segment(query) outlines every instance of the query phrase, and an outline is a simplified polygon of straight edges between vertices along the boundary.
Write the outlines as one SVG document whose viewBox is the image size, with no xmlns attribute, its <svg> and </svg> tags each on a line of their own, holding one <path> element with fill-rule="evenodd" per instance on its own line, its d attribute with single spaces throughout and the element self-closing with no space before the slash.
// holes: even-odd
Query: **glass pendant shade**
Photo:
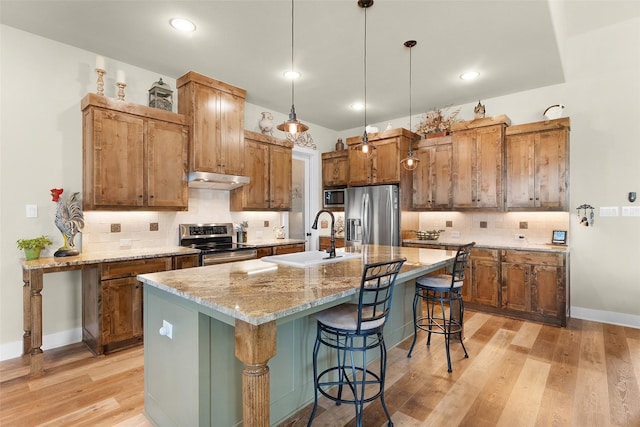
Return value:
<svg viewBox="0 0 640 427">
<path fill-rule="evenodd" d="M 358 144 L 355 148 L 360 156 L 366 158 L 371 158 L 376 148 L 373 144 L 369 143 L 367 133 L 365 129 L 363 136 L 363 140 L 362 143 Z"/>
<path fill-rule="evenodd" d="M 411 50 L 418 43 L 414 40 L 409 40 L 403 43 L 405 47 L 409 48 L 409 131 L 413 132 L 412 131 L 411 121 L 412 115 L 412 58 L 412 54 Z M 417 168 L 420 159 L 413 156 L 412 147 L 411 148 L 412 141 L 410 141 L 409 146 L 408 156 L 400 161 L 404 168 L 411 171 Z"/>
</svg>

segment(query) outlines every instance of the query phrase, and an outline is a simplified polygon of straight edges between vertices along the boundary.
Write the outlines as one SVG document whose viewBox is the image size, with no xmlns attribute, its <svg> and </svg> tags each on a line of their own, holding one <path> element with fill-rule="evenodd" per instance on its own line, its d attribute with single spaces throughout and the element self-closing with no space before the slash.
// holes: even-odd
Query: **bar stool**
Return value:
<svg viewBox="0 0 640 427">
<path fill-rule="evenodd" d="M 383 329 L 390 311 L 394 284 L 399 271 L 406 259 L 402 258 L 387 262 L 368 264 L 364 266 L 361 283 L 358 304 L 342 304 L 317 313 L 317 335 L 314 347 L 313 358 L 314 386 L 314 406 L 307 426 L 311 426 L 316 413 L 318 402 L 318 392 L 339 405 L 343 403 L 354 404 L 356 413 L 356 426 L 361 427 L 364 404 L 380 397 L 383 408 L 388 419 L 388 426 L 394 426 L 384 400 L 384 387 L 387 355 L 383 335 Z M 318 354 L 322 344 L 337 351 L 337 363 L 318 374 Z M 367 368 L 367 351 L 379 348 L 379 375 Z M 367 388 L 375 390 L 367 393 Z"/>
<path fill-rule="evenodd" d="M 462 289 L 466 265 L 475 242 L 461 246 L 457 251 L 451 274 L 433 275 L 422 276 L 416 279 L 416 285 L 413 306 L 414 336 L 413 341 L 407 356 L 410 358 L 417 338 L 418 329 L 429 332 L 426 345 L 429 347 L 432 333 L 445 335 L 445 344 L 448 367 L 448 372 L 452 372 L 450 356 L 450 340 L 452 334 L 462 333 L 464 308 L 462 297 Z M 423 299 L 426 303 L 426 312 L 422 315 L 418 315 L 418 306 Z M 469 358 L 461 336 L 460 341 L 466 358 Z"/>
</svg>

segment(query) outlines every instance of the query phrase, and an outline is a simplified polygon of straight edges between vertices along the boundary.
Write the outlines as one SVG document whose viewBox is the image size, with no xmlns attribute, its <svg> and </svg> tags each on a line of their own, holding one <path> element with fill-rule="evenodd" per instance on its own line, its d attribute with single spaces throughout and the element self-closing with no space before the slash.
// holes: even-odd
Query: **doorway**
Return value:
<svg viewBox="0 0 640 427">
<path fill-rule="evenodd" d="M 294 146 L 292 158 L 292 208 L 288 215 L 288 222 L 289 238 L 294 239 L 306 240 L 306 250 L 317 250 L 317 237 L 311 233 L 311 225 L 315 214 L 319 208 L 319 188 L 318 169 L 319 155 L 317 151 L 302 147 Z"/>
</svg>

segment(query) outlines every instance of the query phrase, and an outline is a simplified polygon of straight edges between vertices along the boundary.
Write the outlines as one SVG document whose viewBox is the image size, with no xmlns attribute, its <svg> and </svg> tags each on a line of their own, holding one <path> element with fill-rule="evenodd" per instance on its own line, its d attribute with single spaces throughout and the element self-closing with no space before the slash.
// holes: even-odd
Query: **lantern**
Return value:
<svg viewBox="0 0 640 427">
<path fill-rule="evenodd" d="M 162 78 L 160 78 L 159 81 L 153 83 L 152 87 L 149 90 L 149 106 L 152 107 L 168 111 L 172 111 L 173 100 L 172 97 L 173 91 L 171 90 L 169 85 L 163 82 Z"/>
</svg>

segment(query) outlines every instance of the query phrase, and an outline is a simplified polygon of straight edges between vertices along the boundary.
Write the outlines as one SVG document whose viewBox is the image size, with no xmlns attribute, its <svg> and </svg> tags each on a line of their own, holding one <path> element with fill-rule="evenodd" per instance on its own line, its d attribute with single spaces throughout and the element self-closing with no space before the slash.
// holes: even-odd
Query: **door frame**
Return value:
<svg viewBox="0 0 640 427">
<path fill-rule="evenodd" d="M 305 189 L 304 212 L 303 221 L 305 225 L 304 235 L 311 233 L 311 236 L 306 236 L 306 250 L 318 250 L 318 232 L 311 229 L 312 222 L 315 217 L 315 213 L 319 210 L 320 202 L 320 156 L 319 151 L 303 147 L 294 146 L 292 152 L 292 158 L 296 160 L 302 160 L 305 164 Z M 288 225 L 289 221 L 289 213 L 286 212 L 282 221 Z"/>
</svg>

